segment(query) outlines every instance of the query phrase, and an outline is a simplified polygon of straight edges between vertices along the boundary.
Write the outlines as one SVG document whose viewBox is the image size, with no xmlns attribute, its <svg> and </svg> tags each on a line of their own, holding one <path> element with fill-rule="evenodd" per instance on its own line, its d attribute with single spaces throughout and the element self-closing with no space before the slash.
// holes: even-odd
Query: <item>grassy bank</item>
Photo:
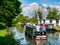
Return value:
<svg viewBox="0 0 60 45">
<path fill-rule="evenodd" d="M 13 34 L 8 34 L 10 33 L 6 30 L 8 29 L 2 29 L 4 30 L 0 30 L 0 45 L 18 45 L 19 41 L 18 43 L 18 40 L 16 40 L 13 38 Z"/>
<path fill-rule="evenodd" d="M 2 29 L 4 30 L 0 30 L 0 36 L 1 36 L 5 37 L 7 34 L 7 33 L 6 29 Z"/>
<path fill-rule="evenodd" d="M 58 31 L 60 31 L 60 27 L 58 26 L 57 26 L 54 28 Z"/>
<path fill-rule="evenodd" d="M 18 41 L 16 41 L 13 37 L 13 35 L 9 34 L 11 35 L 7 35 L 4 37 L 0 36 L 0 45 L 18 45 Z"/>
</svg>

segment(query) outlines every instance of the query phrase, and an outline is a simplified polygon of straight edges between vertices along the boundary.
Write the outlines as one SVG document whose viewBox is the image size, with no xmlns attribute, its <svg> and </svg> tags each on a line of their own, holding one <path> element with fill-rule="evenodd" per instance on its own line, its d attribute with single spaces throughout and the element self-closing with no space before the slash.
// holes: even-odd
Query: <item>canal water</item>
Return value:
<svg viewBox="0 0 60 45">
<path fill-rule="evenodd" d="M 20 41 L 19 44 L 20 45 L 60 45 L 60 32 L 54 32 L 56 31 L 50 32 L 48 32 L 47 35 L 47 40 L 40 40 L 36 41 L 35 39 L 31 39 L 29 36 L 25 36 L 25 31 L 22 33 L 20 33 L 16 27 L 12 27 L 11 29 L 10 27 L 10 32 L 14 34 L 14 37 L 15 39 Z"/>
</svg>

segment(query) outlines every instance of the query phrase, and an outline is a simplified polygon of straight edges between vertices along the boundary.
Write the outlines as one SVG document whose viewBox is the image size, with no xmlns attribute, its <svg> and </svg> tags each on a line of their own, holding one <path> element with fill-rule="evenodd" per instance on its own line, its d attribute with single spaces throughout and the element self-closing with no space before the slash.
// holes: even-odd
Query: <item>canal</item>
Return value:
<svg viewBox="0 0 60 45">
<path fill-rule="evenodd" d="M 20 33 L 16 27 L 12 27 L 11 29 L 10 27 L 10 33 L 11 31 L 14 35 L 14 37 L 15 39 L 20 41 L 19 44 L 20 45 L 60 45 L 60 32 L 58 32 L 52 31 L 51 33 L 51 31 L 47 33 L 47 40 L 38 40 L 36 41 L 35 39 L 31 39 L 29 36 L 25 36 L 25 31 L 22 33 Z"/>
<path fill-rule="evenodd" d="M 26 37 L 26 41 L 27 39 L 30 43 L 30 45 L 60 45 L 60 32 L 56 32 L 52 31 L 54 32 L 48 32 L 47 35 L 47 40 L 39 40 L 35 41 L 35 39 L 32 39 L 28 37 Z"/>
</svg>

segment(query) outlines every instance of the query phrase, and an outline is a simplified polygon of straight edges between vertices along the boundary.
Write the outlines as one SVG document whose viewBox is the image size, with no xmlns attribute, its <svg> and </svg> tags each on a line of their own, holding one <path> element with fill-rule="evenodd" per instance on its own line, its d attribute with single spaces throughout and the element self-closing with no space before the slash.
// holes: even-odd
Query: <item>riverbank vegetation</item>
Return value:
<svg viewBox="0 0 60 45">
<path fill-rule="evenodd" d="M 56 31 L 60 31 L 60 27 L 58 25 L 55 27 Z"/>
<path fill-rule="evenodd" d="M 13 38 L 13 34 L 9 34 L 9 28 L 12 27 L 13 22 L 12 22 L 18 15 L 18 13 L 19 15 L 22 11 L 21 7 L 20 7 L 22 3 L 18 0 L 0 0 L 1 4 L 0 2 L 0 45 L 18 45 L 18 41 Z"/>
<path fill-rule="evenodd" d="M 7 29 L 2 29 L 4 30 L 0 30 L 0 36 L 4 37 L 9 33 L 5 30 Z"/>
<path fill-rule="evenodd" d="M 17 27 L 21 34 L 22 32 L 23 34 L 24 28 L 23 26 L 22 28 L 22 22 L 21 25 L 19 21 L 15 26 L 16 27 Z"/>
<path fill-rule="evenodd" d="M 9 34 L 11 35 L 6 35 L 3 37 L 4 36 L 0 36 L 0 45 L 18 45 L 18 41 L 13 38 L 13 35 Z"/>
</svg>

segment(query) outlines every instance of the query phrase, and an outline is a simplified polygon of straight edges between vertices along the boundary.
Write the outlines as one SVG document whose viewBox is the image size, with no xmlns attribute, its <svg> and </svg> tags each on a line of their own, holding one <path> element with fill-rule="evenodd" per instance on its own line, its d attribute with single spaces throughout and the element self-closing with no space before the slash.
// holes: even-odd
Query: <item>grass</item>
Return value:
<svg viewBox="0 0 60 45">
<path fill-rule="evenodd" d="M 60 31 L 60 27 L 58 26 L 57 26 L 54 28 L 58 31 Z"/>
<path fill-rule="evenodd" d="M 0 30 L 0 36 L 5 37 L 7 35 L 7 31 L 4 29 L 5 30 Z"/>
</svg>

